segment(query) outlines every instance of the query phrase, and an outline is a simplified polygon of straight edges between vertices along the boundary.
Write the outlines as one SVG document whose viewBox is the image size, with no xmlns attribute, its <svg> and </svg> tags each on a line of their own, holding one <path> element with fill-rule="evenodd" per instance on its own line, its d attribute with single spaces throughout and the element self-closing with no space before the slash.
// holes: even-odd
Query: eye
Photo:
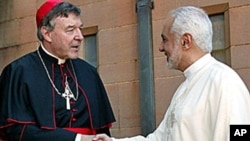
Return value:
<svg viewBox="0 0 250 141">
<path fill-rule="evenodd" d="M 82 30 L 84 30 L 82 29 L 84 28 L 82 24 L 80 27 L 79 25 L 79 29 Z"/>
<path fill-rule="evenodd" d="M 69 28 L 65 31 L 68 32 L 73 32 L 74 30 L 74 28 Z"/>
<path fill-rule="evenodd" d="M 163 38 L 162 37 L 162 42 L 166 43 L 167 41 L 167 39 Z"/>
<path fill-rule="evenodd" d="M 166 37 L 163 35 L 161 35 L 162 39 L 162 42 L 165 43 L 168 41 L 167 37 Z"/>
</svg>

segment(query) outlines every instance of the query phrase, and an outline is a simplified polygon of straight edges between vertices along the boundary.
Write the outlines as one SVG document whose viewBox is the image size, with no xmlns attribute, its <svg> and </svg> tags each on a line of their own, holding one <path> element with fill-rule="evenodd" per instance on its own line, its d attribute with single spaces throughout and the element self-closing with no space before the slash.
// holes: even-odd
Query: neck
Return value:
<svg viewBox="0 0 250 141">
<path fill-rule="evenodd" d="M 64 59 L 62 59 L 54 55 L 47 50 L 41 42 L 41 47 L 45 53 L 57 59 L 58 61 L 58 63 L 59 65 L 65 63 L 66 60 Z"/>
<path fill-rule="evenodd" d="M 193 48 L 184 53 L 183 54 L 182 59 L 181 63 L 182 62 L 179 66 L 179 70 L 181 70 L 183 72 L 190 66 L 195 62 L 205 55 L 208 53 L 206 53 L 199 48 L 195 47 L 197 48 Z"/>
</svg>

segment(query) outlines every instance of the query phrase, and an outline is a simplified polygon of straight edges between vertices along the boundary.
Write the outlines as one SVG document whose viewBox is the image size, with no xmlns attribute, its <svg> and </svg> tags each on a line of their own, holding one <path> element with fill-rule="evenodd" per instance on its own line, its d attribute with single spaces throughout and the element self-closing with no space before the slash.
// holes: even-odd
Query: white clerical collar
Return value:
<svg viewBox="0 0 250 141">
<path fill-rule="evenodd" d="M 41 42 L 41 47 L 45 53 L 57 59 L 58 61 L 58 63 L 59 65 L 65 63 L 66 60 L 64 59 L 59 58 L 56 56 L 47 51 L 44 47 L 42 43 Z"/>
<path fill-rule="evenodd" d="M 208 54 L 206 54 L 199 59 L 190 66 L 184 71 L 184 76 L 188 79 L 190 80 L 194 74 L 195 74 L 201 69 L 205 67 L 211 60 L 213 58 L 209 52 Z"/>
</svg>

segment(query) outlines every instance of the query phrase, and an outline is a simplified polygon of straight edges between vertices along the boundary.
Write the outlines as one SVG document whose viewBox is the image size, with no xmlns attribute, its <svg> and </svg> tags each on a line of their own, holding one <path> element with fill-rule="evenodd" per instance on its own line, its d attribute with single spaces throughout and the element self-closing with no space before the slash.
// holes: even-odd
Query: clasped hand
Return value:
<svg viewBox="0 0 250 141">
<path fill-rule="evenodd" d="M 81 140 L 82 141 L 112 141 L 112 139 L 108 136 L 105 134 L 99 134 L 95 135 L 82 135 Z"/>
</svg>

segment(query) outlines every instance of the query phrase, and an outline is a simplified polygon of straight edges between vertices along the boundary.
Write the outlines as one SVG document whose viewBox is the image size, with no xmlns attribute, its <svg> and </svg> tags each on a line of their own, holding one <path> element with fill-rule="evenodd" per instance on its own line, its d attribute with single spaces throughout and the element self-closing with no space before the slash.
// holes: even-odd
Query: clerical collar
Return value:
<svg viewBox="0 0 250 141">
<path fill-rule="evenodd" d="M 211 62 L 211 58 L 212 60 L 213 58 L 210 53 L 209 53 L 205 55 L 199 59 L 190 66 L 184 71 L 184 75 L 187 79 L 191 80 L 195 73 L 196 75 L 198 71 L 203 68 L 210 62 Z"/>
<path fill-rule="evenodd" d="M 45 53 L 52 57 L 57 59 L 58 61 L 58 63 L 59 65 L 65 63 L 66 60 L 64 59 L 59 58 L 56 56 L 47 51 L 44 47 L 42 43 L 41 42 L 41 47 Z"/>
</svg>

